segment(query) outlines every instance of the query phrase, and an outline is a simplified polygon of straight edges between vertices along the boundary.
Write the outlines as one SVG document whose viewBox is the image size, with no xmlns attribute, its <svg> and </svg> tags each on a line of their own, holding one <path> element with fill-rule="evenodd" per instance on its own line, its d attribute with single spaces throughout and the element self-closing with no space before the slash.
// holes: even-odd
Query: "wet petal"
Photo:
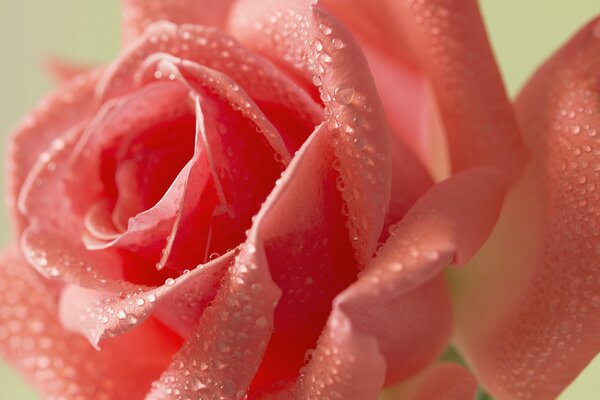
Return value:
<svg viewBox="0 0 600 400">
<path fill-rule="evenodd" d="M 258 368 L 273 326 L 273 308 L 281 292 L 270 278 L 262 244 L 254 231 L 226 275 L 224 285 L 219 291 L 212 305 L 205 310 L 193 334 L 174 358 L 170 366 L 155 383 L 147 399 L 171 399 L 174 393 L 178 393 L 178 398 L 218 397 L 222 398 L 241 399 Z"/>
<path fill-rule="evenodd" d="M 488 40 L 476 0 L 461 1 L 449 3 L 442 0 L 430 0 L 422 2 L 407 0 L 390 6 L 396 11 L 421 68 L 431 84 L 446 133 L 453 171 L 458 171 L 478 165 L 492 166 L 516 175 L 520 172 L 523 154 L 519 136 L 519 130 Z"/>
<path fill-rule="evenodd" d="M 298 153 L 267 200 L 257 217 L 244 250 L 229 273 L 211 308 L 205 312 L 197 329 L 189 343 L 157 386 L 153 398 L 164 398 L 168 389 L 177 389 L 189 396 L 198 393 L 236 398 L 243 397 L 252 381 L 250 392 L 257 395 L 272 390 L 273 385 L 293 381 L 304 364 L 304 353 L 314 346 L 327 317 L 333 296 L 354 279 L 357 271 L 353 259 L 350 241 L 329 240 L 346 232 L 341 197 L 335 186 L 336 171 L 332 167 L 333 152 L 331 131 L 322 125 Z M 288 354 L 284 361 L 281 357 L 282 350 Z M 280 221 L 294 221 L 284 225 Z M 185 375 L 186 369 L 190 371 L 189 377 Z"/>
<path fill-rule="evenodd" d="M 344 312 L 337 309 L 332 314 L 320 339 L 316 350 L 312 355 L 312 360 L 303 373 L 298 385 L 293 392 L 293 399 L 314 399 L 326 397 L 333 399 L 364 400 L 374 400 L 378 398 L 383 386 L 383 381 L 385 374 L 385 361 L 378 347 L 377 342 L 372 336 L 357 332 Z"/>
<path fill-rule="evenodd" d="M 533 155 L 529 170 L 510 196 L 497 229 L 471 271 L 467 271 L 457 283 L 457 315 L 459 319 L 458 339 L 462 351 L 485 387 L 493 396 L 520 399 L 554 399 L 600 351 L 599 327 L 600 283 L 598 279 L 598 250 L 600 245 L 597 223 L 599 200 L 596 186 L 600 184 L 598 152 L 600 125 L 598 96 L 600 77 L 600 22 L 597 18 L 580 31 L 571 41 L 540 69 L 521 94 L 517 103 L 517 109 L 527 144 Z"/>
<path fill-rule="evenodd" d="M 182 275 L 176 279 L 168 279 L 163 286 L 153 288 L 131 285 L 117 294 L 87 289 L 72 285 L 68 286 L 62 291 L 60 303 L 60 314 L 62 325 L 71 330 L 83 334 L 94 347 L 99 347 L 100 342 L 108 338 L 122 335 L 143 324 L 153 313 L 163 322 L 182 336 L 187 337 L 196 325 L 204 309 L 214 297 L 225 271 L 233 259 L 233 251 L 223 256 Z"/>
<path fill-rule="evenodd" d="M 253 1 L 239 1 L 233 8 L 228 28 L 245 44 L 271 59 L 299 77 L 305 84 L 319 88 L 322 100 L 326 107 L 326 124 L 337 133 L 336 156 L 339 160 L 342 194 L 349 211 L 349 232 L 360 261 L 364 263 L 371 255 L 377 242 L 389 201 L 390 185 L 390 163 L 387 125 L 377 92 L 364 55 L 350 33 L 328 14 L 314 7 L 313 1 L 277 1 L 271 0 L 258 3 Z"/>
<path fill-rule="evenodd" d="M 19 231 L 22 227 L 24 221 L 15 208 L 17 199 L 26 178 L 44 151 L 53 146 L 62 146 L 60 137 L 80 123 L 91 117 L 95 109 L 93 101 L 93 94 L 102 70 L 95 70 L 85 74 L 81 75 L 61 87 L 41 101 L 38 107 L 25 118 L 13 133 L 8 143 L 7 186 L 8 190 L 7 197 L 8 204 L 13 210 Z"/>
<path fill-rule="evenodd" d="M 503 176 L 492 169 L 476 169 L 461 173 L 435 186 L 426 193 L 397 225 L 379 254 L 361 275 L 358 280 L 335 298 L 331 320 L 343 314 L 346 324 L 330 324 L 324 334 L 332 337 L 349 335 L 374 340 L 385 367 L 381 369 L 381 376 L 372 376 L 373 384 L 393 384 L 423 369 L 438 356 L 446 345 L 450 335 L 451 321 L 450 301 L 444 280 L 440 273 L 447 264 L 454 262 L 461 264 L 468 260 L 483 243 L 493 227 L 501 206 L 505 187 Z M 328 355 L 313 359 L 298 384 L 300 388 L 308 386 L 311 391 L 318 390 L 321 376 L 335 375 L 339 367 L 331 350 L 317 348 L 316 353 Z M 344 376 L 334 379 L 330 391 L 343 393 L 366 376 L 361 364 L 347 364 Z M 340 354 L 353 354 L 354 348 L 340 349 Z M 476 198 L 477 208 L 468 202 Z M 338 333 L 334 329 L 349 329 L 349 333 L 343 330 Z"/>
<path fill-rule="evenodd" d="M 440 113 L 446 133 L 453 171 L 458 171 L 475 166 L 493 166 L 514 174 L 520 173 L 523 156 L 518 127 L 488 40 L 476 0 L 450 2 L 443 0 L 425 0 L 382 1 L 376 7 L 365 1 L 356 0 L 351 2 L 354 8 L 339 0 L 325 0 L 324 4 L 336 12 L 353 27 L 356 34 L 363 38 L 376 52 L 378 60 L 374 65 L 396 64 L 398 71 L 405 71 L 404 76 L 409 76 L 414 64 L 432 86 L 435 103 Z M 364 13 L 380 23 L 367 26 Z M 397 72 L 393 75 L 400 79 L 403 75 Z M 384 72 L 385 68 L 377 68 L 378 72 Z M 403 112 L 398 109 L 394 113 Z"/>
<path fill-rule="evenodd" d="M 218 204 L 202 225 L 208 228 L 205 239 L 198 248 L 205 249 L 206 254 L 223 252 L 228 248 L 234 247 L 243 240 L 242 234 L 251 224 L 251 220 L 273 187 L 275 181 L 291 157 L 281 136 L 249 96 L 245 90 L 224 74 L 188 61 L 181 61 L 166 55 L 158 55 L 153 58 L 162 74 L 183 81 L 195 95 L 198 144 L 207 156 L 209 167 L 202 170 L 211 170 Z M 187 199 L 188 189 L 183 200 L 179 218 L 161 264 L 171 263 L 180 264 L 176 260 L 186 253 L 189 241 L 178 239 L 178 235 L 189 236 L 189 231 L 198 231 L 198 224 L 189 223 L 185 213 L 192 208 L 207 209 L 204 203 Z"/>
<path fill-rule="evenodd" d="M 119 58 L 111 64 L 98 87 L 97 94 L 102 99 L 118 97 L 139 86 L 141 77 L 135 74 L 144 73 L 144 69 L 140 67 L 147 58 L 158 53 L 168 54 L 173 57 L 180 58 L 220 72 L 228 76 L 244 89 L 284 135 L 287 130 L 295 146 L 291 151 L 296 151 L 322 117 L 322 108 L 297 84 L 264 58 L 249 50 L 232 37 L 215 29 L 191 25 L 177 26 L 163 21 L 150 26 L 138 40 L 124 51 Z M 287 118 L 295 123 L 286 125 L 287 129 L 281 129 L 277 116 L 277 109 L 273 104 L 286 110 Z"/>
<path fill-rule="evenodd" d="M 54 278 L 60 277 L 76 284 L 95 287 L 105 285 L 100 281 L 112 278 L 116 279 L 113 283 L 119 286 L 119 280 L 127 270 L 126 260 L 110 248 L 90 253 L 81 239 L 85 232 L 85 222 L 91 222 L 84 217 L 89 207 L 99 200 L 105 188 L 98 173 L 108 168 L 101 168 L 102 141 L 150 127 L 156 120 L 157 114 L 160 120 L 181 112 L 181 104 L 172 99 L 182 95 L 182 91 L 172 91 L 173 85 L 159 85 L 144 90 L 119 102 L 106 105 L 87 129 L 77 128 L 60 137 L 59 145 L 55 145 L 42 154 L 29 175 L 20 194 L 19 209 L 28 218 L 28 227 L 21 240 L 24 252 L 34 267 L 47 276 Z M 144 243 L 148 246 L 149 235 L 163 244 L 173 219 L 176 205 L 171 196 L 166 195 L 162 205 L 133 221 L 129 236 L 144 237 Z M 154 107 L 162 104 L 160 98 L 167 102 L 156 113 L 148 112 L 147 101 L 154 101 Z M 164 217 L 164 221 L 153 220 L 151 228 L 147 222 L 150 215 Z M 163 228 L 163 238 L 150 234 Z M 101 133 L 99 137 L 88 132 Z M 159 260 L 157 256 L 150 268 Z M 126 273 L 130 278 L 136 274 Z M 160 247 L 155 251 L 160 255 Z"/>
<path fill-rule="evenodd" d="M 123 43 L 126 44 L 134 40 L 143 33 L 146 28 L 154 22 L 164 20 L 179 24 L 187 23 L 201 25 L 223 28 L 231 6 L 232 0 L 222 0 L 216 1 L 198 0 L 125 0 L 123 6 L 123 18 L 122 22 L 123 36 Z"/>
<path fill-rule="evenodd" d="M 180 345 L 179 339 L 155 321 L 150 320 L 133 333 L 107 343 L 101 352 L 95 351 L 81 336 L 65 331 L 58 322 L 54 292 L 47 288 L 41 278 L 25 263 L 17 252 L 9 252 L 1 256 L 0 269 L 0 355 L 12 363 L 39 392 L 44 398 L 85 399 L 123 399 L 142 398 L 149 389 L 151 383 L 167 365 L 172 355 Z"/>
</svg>

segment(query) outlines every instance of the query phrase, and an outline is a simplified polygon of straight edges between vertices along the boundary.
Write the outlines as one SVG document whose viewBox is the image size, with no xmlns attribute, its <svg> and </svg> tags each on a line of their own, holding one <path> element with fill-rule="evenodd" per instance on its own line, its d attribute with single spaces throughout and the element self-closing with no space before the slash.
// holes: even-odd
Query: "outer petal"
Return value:
<svg viewBox="0 0 600 400">
<path fill-rule="evenodd" d="M 497 230 L 477 264 L 457 288 L 460 346 L 483 384 L 492 395 L 502 398 L 554 399 L 600 351 L 600 289 L 598 255 L 600 244 L 597 220 L 600 203 L 597 187 L 600 183 L 600 135 L 600 110 L 598 93 L 600 89 L 600 20 L 596 19 L 586 27 L 548 62 L 538 72 L 519 97 L 517 109 L 533 158 L 528 172 L 510 197 Z"/>
<path fill-rule="evenodd" d="M 340 163 L 340 187 L 349 212 L 349 230 L 359 261 L 364 262 L 370 258 L 378 240 L 389 198 L 390 188 L 390 163 L 387 125 L 377 92 L 365 58 L 360 48 L 348 31 L 328 14 L 314 7 L 314 1 L 304 0 L 272 0 L 257 2 L 244 0 L 238 2 L 232 11 L 229 27 L 242 42 L 278 63 L 293 73 L 307 85 L 312 84 L 319 88 L 322 100 L 326 107 L 327 125 L 337 133 L 336 155 Z"/>
<path fill-rule="evenodd" d="M 324 0 L 324 4 L 337 13 L 354 28 L 354 32 L 367 42 L 377 56 L 371 58 L 374 66 L 384 66 L 391 63 L 397 65 L 396 70 L 405 72 L 386 73 L 390 68 L 376 68 L 376 78 L 385 84 L 384 74 L 399 78 L 410 76 L 411 67 L 414 63 L 431 85 L 447 136 L 453 170 L 458 171 L 478 165 L 494 166 L 512 173 L 519 173 L 522 163 L 522 153 L 518 126 L 507 98 L 500 74 L 493 56 L 476 0 L 400 0 L 383 0 L 375 6 L 365 0 Z M 391 101 L 386 101 L 386 110 L 391 119 L 395 120 L 394 114 L 402 113 L 401 109 L 392 109 Z M 385 94 L 390 90 L 383 88 L 383 101 L 394 98 Z M 406 90 L 412 86 L 406 84 L 402 86 Z M 415 91 L 423 96 L 423 89 Z M 374 19 L 377 24 L 366 24 Z M 400 122 L 392 126 L 403 127 Z"/>
<path fill-rule="evenodd" d="M 158 376 L 180 344 L 179 339 L 155 321 L 149 321 L 134 333 L 108 343 L 102 352 L 97 352 L 80 336 L 64 331 L 56 319 L 57 311 L 53 294 L 35 272 L 28 266 L 17 252 L 11 252 L 0 257 L 0 355 L 7 358 L 41 393 L 45 399 L 55 399 L 141 399 L 149 388 L 152 380 Z"/>
<path fill-rule="evenodd" d="M 17 224 L 17 230 L 21 230 L 23 219 L 15 209 L 17 198 L 26 178 L 37 161 L 39 156 L 53 144 L 59 146 L 63 145 L 58 139 L 73 127 L 92 116 L 95 106 L 93 102 L 95 86 L 102 70 L 94 70 L 76 78 L 63 86 L 40 102 L 39 106 L 24 119 L 11 136 L 8 147 L 7 176 L 7 201 L 13 211 Z"/>
<path fill-rule="evenodd" d="M 434 279 L 450 261 L 463 264 L 477 251 L 493 228 L 503 200 L 505 181 L 501 174 L 491 169 L 475 169 L 457 175 L 435 186 L 422 197 L 396 227 L 381 251 L 356 282 L 336 297 L 330 323 L 324 335 L 344 337 L 356 335 L 354 341 L 374 340 L 386 366 L 381 371 L 382 376 L 373 376 L 360 362 L 340 367 L 335 360 L 337 355 L 330 350 L 317 348 L 316 353 L 327 355 L 313 359 L 299 383 L 300 393 L 314 393 L 319 390 L 323 377 L 333 373 L 339 368 L 344 368 L 344 373 L 329 383 L 329 391 L 344 393 L 367 376 L 376 382 L 392 384 L 417 372 L 436 358 L 446 345 L 450 332 L 450 301 L 442 279 Z M 339 354 L 352 354 L 357 350 L 351 347 L 339 349 Z M 345 324 L 332 323 L 343 316 Z M 424 312 L 428 318 L 419 318 Z M 327 344 L 329 339 L 321 339 Z"/>
<path fill-rule="evenodd" d="M 218 27 L 223 28 L 229 12 L 233 0 L 149 0 L 124 0 L 122 25 L 123 33 L 123 43 L 127 44 L 134 40 L 150 25 L 154 22 L 161 20 L 166 20 L 178 24 L 186 23 Z"/>
</svg>

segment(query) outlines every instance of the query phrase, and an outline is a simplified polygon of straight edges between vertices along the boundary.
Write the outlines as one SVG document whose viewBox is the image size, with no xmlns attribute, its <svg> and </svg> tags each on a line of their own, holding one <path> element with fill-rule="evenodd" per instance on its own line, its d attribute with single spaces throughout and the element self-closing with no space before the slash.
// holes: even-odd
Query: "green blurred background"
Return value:
<svg viewBox="0 0 600 400">
<path fill-rule="evenodd" d="M 10 130 L 26 111 L 34 106 L 38 98 L 53 85 L 42 71 L 40 61 L 46 56 L 58 56 L 92 63 L 110 59 L 118 52 L 119 38 L 119 0 L 0 0 L 0 52 L 2 59 L 0 66 L 0 135 L 3 145 Z M 533 70 L 582 24 L 594 16 L 600 14 L 600 0 L 481 0 L 485 17 L 497 56 L 510 93 L 514 95 Z M 562 396 L 560 400 L 600 400 L 600 356 L 592 364 Z M 25 400 L 37 398 L 20 377 L 0 362 L 0 398 L 8 400 Z M 6 211 L 0 206 L 0 245 L 7 246 L 10 237 Z"/>
</svg>

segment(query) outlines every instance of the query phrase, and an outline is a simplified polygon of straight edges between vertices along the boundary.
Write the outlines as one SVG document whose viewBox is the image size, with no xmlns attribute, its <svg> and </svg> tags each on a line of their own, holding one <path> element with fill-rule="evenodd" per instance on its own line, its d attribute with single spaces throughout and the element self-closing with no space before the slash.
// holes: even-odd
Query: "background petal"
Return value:
<svg viewBox="0 0 600 400">
<path fill-rule="evenodd" d="M 598 278 L 598 251 L 600 244 L 597 221 L 600 198 L 596 190 L 600 182 L 599 142 L 600 110 L 598 98 L 600 78 L 600 23 L 597 18 L 580 31 L 571 41 L 540 69 L 521 94 L 517 103 L 517 109 L 527 145 L 532 153 L 532 160 L 528 170 L 510 196 L 497 229 L 473 267 L 456 283 L 457 313 L 459 320 L 458 338 L 461 350 L 486 389 L 494 396 L 510 398 L 554 399 L 600 351 L 600 282 Z"/>
</svg>

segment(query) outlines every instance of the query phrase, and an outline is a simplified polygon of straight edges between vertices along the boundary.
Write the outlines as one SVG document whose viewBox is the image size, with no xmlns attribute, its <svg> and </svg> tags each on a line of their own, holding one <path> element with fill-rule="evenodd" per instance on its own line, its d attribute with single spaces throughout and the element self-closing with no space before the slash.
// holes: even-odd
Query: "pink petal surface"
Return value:
<svg viewBox="0 0 600 400">
<path fill-rule="evenodd" d="M 284 381 L 294 381 L 305 362 L 306 352 L 314 348 L 330 312 L 333 297 L 356 279 L 358 271 L 346 225 L 345 206 L 335 182 L 338 177 L 335 160 L 333 140 L 334 134 L 327 125 L 321 125 L 293 161 L 263 210 L 265 216 L 259 229 L 264 238 L 265 251 L 273 279 L 283 292 L 275 311 L 274 332 L 251 390 L 258 393 Z"/>
<path fill-rule="evenodd" d="M 188 61 L 180 61 L 164 55 L 155 57 L 160 71 L 166 76 L 175 77 L 185 83 L 196 95 L 196 106 L 199 125 L 197 134 L 208 156 L 210 169 L 212 173 L 219 204 L 209 219 L 200 224 L 209 228 L 206 241 L 206 253 L 220 253 L 240 243 L 244 238 L 240 236 L 251 224 L 251 218 L 258 210 L 259 206 L 271 190 L 275 181 L 291 157 L 279 133 L 243 89 L 235 82 L 221 73 Z M 177 235 L 183 231 L 198 230 L 197 224 L 192 224 L 182 215 L 174 235 L 172 245 L 168 249 L 166 261 L 173 262 L 173 258 L 190 252 L 185 250 L 188 241 L 177 241 Z M 182 211 L 193 210 L 199 202 L 192 199 L 184 199 Z M 208 87 L 214 94 L 209 93 L 204 87 Z"/>
<path fill-rule="evenodd" d="M 233 1 L 229 0 L 210 1 L 205 0 L 124 0 L 122 16 L 123 43 L 127 44 L 134 40 L 143 33 L 146 28 L 154 22 L 164 20 L 179 24 L 187 23 L 201 25 L 223 28 L 228 16 L 229 10 Z"/>
<path fill-rule="evenodd" d="M 251 1 L 239 1 L 231 11 L 229 28 L 242 42 L 295 74 L 308 85 L 312 84 L 319 89 L 324 104 L 327 124 L 337 133 L 336 155 L 340 163 L 340 177 L 342 196 L 348 207 L 349 232 L 360 261 L 365 262 L 371 255 L 377 242 L 389 200 L 390 182 L 390 160 L 388 146 L 388 132 L 384 114 L 364 55 L 348 31 L 328 14 L 314 7 L 314 2 L 302 0 L 278 1 L 269 0 L 258 3 Z"/>
<path fill-rule="evenodd" d="M 485 30 L 476 0 L 457 1 L 437 0 L 418 1 L 414 0 L 384 1 L 374 6 L 365 0 L 355 0 L 350 2 L 335 0 L 325 0 L 324 4 L 339 13 L 352 27 L 354 32 L 373 47 L 377 56 L 369 59 L 373 62 L 376 79 L 385 83 L 383 74 L 390 75 L 385 65 L 394 64 L 396 72 L 391 76 L 402 77 L 401 70 L 408 77 L 416 63 L 417 68 L 431 85 L 447 136 L 453 170 L 458 171 L 478 165 L 493 166 L 517 175 L 522 165 L 522 152 L 518 127 L 505 91 Z M 396 113 L 403 113 L 399 107 L 390 112 L 394 98 L 387 95 L 388 90 L 384 89 L 381 93 L 393 126 L 402 126 L 394 122 Z M 368 26 L 360 21 L 365 13 L 379 23 Z M 402 88 L 409 91 L 411 86 L 404 84 Z M 428 95 L 421 90 L 421 98 Z M 386 46 L 381 43 L 393 43 Z"/>
<path fill-rule="evenodd" d="M 258 396 L 280 385 L 294 380 L 304 363 L 304 353 L 314 345 L 327 318 L 333 296 L 353 279 L 357 271 L 352 265 L 352 249 L 349 240 L 345 244 L 330 240 L 330 230 L 345 230 L 341 197 L 334 184 L 336 172 L 332 167 L 331 132 L 322 125 L 305 144 L 288 168 L 256 218 L 247 243 L 229 273 L 213 304 L 203 315 L 196 332 L 155 388 L 151 398 L 166 398 L 168 391 L 178 390 L 183 396 L 197 394 L 242 398 L 251 383 L 250 396 Z M 197 380 L 186 376 L 185 370 L 197 373 Z M 340 280 L 340 276 L 346 276 L 346 283 Z M 297 312 L 300 303 L 304 313 Z M 320 223 L 325 220 L 329 222 L 324 226 Z M 281 358 L 282 350 L 288 355 Z M 349 263 L 339 263 L 347 258 Z M 282 224 L 282 220 L 294 222 Z M 330 201 L 337 196 L 337 202 Z"/>
<path fill-rule="evenodd" d="M 316 350 L 312 355 L 312 360 L 305 369 L 292 395 L 294 399 L 313 399 L 322 398 L 356 400 L 377 400 L 382 389 L 385 372 L 385 361 L 379 349 L 375 338 L 356 331 L 352 323 L 344 313 L 338 309 L 332 312 L 324 332 L 320 339 Z"/>
<path fill-rule="evenodd" d="M 258 368 L 268 340 L 271 334 L 273 321 L 273 309 L 281 292 L 270 278 L 262 244 L 254 229 L 247 242 L 226 275 L 224 286 L 220 289 L 213 303 L 203 314 L 193 334 L 174 358 L 169 368 L 164 371 L 160 379 L 153 384 L 153 389 L 146 399 L 179 399 L 205 397 L 214 398 L 241 399 Z"/>
<path fill-rule="evenodd" d="M 383 1 L 375 2 L 360 0 L 341 1 L 337 0 L 322 0 L 320 4 L 349 26 L 352 32 L 360 42 L 367 58 L 390 125 L 391 137 L 395 147 L 408 145 L 410 149 L 429 165 L 434 164 L 433 143 L 430 122 L 432 107 L 431 91 L 426 78 L 418 68 L 409 44 L 409 38 L 404 34 L 392 7 L 396 6 L 391 2 Z"/>
<path fill-rule="evenodd" d="M 267 60 L 243 46 L 235 38 L 215 29 L 191 25 L 178 26 L 164 22 L 158 22 L 151 26 L 111 64 L 99 85 L 97 91 L 98 96 L 103 99 L 118 97 L 137 87 L 141 78 L 139 74 L 145 72 L 140 66 L 150 56 L 161 53 L 199 64 L 227 75 L 246 91 L 249 95 L 262 109 L 286 138 L 289 134 L 289 141 L 298 145 L 289 151 L 296 151 L 322 116 L 322 109 L 306 92 Z M 269 103 L 277 104 L 285 109 L 287 118 L 295 123 L 286 125 L 284 130 L 277 122 L 277 109 L 270 110 Z"/>
<path fill-rule="evenodd" d="M 519 129 L 506 94 L 487 36 L 476 0 L 457 1 L 435 0 L 420 1 L 406 0 L 392 4 L 390 8 L 395 10 L 420 65 L 431 84 L 446 133 L 453 170 L 458 171 L 478 165 L 492 166 L 516 175 L 520 172 L 523 154 L 519 136 Z"/>
<path fill-rule="evenodd" d="M 102 184 L 97 174 L 101 169 L 97 165 L 99 154 L 85 154 L 77 159 L 82 141 L 87 152 L 93 151 L 97 146 L 90 145 L 90 139 L 81 128 L 77 128 L 60 137 L 60 145 L 53 146 L 41 157 L 28 177 L 19 199 L 19 207 L 23 215 L 27 215 L 28 223 L 27 230 L 20 240 L 26 255 L 34 267 L 47 276 L 55 278 L 60 275 L 64 279 L 86 286 L 103 285 L 97 275 L 102 275 L 106 278 L 120 279 L 124 272 L 124 260 L 114 251 L 98 251 L 90 254 L 80 240 L 84 232 L 83 215 L 88 207 L 96 202 L 102 190 Z M 119 105 L 106 105 L 106 111 L 99 114 L 96 119 L 102 121 L 87 129 L 106 127 L 104 117 L 109 118 L 109 122 L 119 122 L 124 127 L 143 127 L 145 123 L 153 121 L 153 113 L 139 113 L 154 97 L 138 95 L 138 103 L 125 100 L 123 107 L 130 112 L 119 113 Z M 141 223 L 134 223 L 132 231 L 144 231 L 143 215 Z M 169 224 L 169 213 L 161 213 L 159 206 L 157 212 L 166 217 Z M 166 92 L 153 88 L 169 100 Z M 149 88 L 144 94 L 151 94 L 153 89 Z M 77 173 L 73 172 L 74 157 Z M 138 238 L 142 233 L 132 232 Z M 80 190 L 83 184 L 87 190 Z M 111 113 L 116 108 L 116 113 Z"/>
<path fill-rule="evenodd" d="M 18 211 L 14 209 L 20 192 L 26 178 L 37 161 L 51 145 L 61 146 L 60 137 L 77 124 L 91 117 L 94 110 L 93 94 L 102 70 L 94 70 L 80 76 L 61 87 L 41 101 L 37 108 L 28 115 L 13 132 L 8 143 L 7 170 L 7 203 L 13 210 L 17 231 L 21 230 L 24 222 Z"/>
<path fill-rule="evenodd" d="M 180 345 L 179 339 L 155 321 L 150 320 L 133 333 L 107 343 L 102 352 L 97 352 L 79 335 L 65 331 L 58 322 L 56 302 L 52 291 L 47 288 L 44 281 L 28 266 L 15 250 L 1 255 L 0 264 L 0 355 L 10 361 L 40 393 L 46 399 L 141 399 L 150 387 L 152 380 L 158 377 Z"/>
<path fill-rule="evenodd" d="M 475 396 L 477 389 L 477 382 L 474 376 L 470 374 L 467 370 L 458 365 L 449 363 L 443 363 L 435 366 L 425 373 L 420 382 L 417 390 L 410 400 L 429 400 L 433 399 L 456 400 L 472 400 Z"/>
<path fill-rule="evenodd" d="M 315 351 L 322 356 L 313 359 L 298 383 L 300 393 L 316 393 L 322 390 L 322 383 L 326 382 L 329 391 L 342 393 L 340 398 L 347 397 L 357 381 L 371 377 L 366 387 L 395 383 L 423 369 L 438 356 L 448 343 L 451 327 L 451 315 L 450 298 L 440 273 L 449 262 L 463 264 L 477 251 L 493 228 L 502 203 L 506 180 L 495 170 L 482 168 L 465 171 L 430 189 L 398 224 L 378 255 L 361 275 L 358 280 L 336 297 L 328 330 L 323 334 L 333 337 L 345 337 L 355 335 L 357 341 L 374 340 L 384 367 L 377 367 L 382 376 L 372 375 L 371 364 L 374 360 L 342 365 L 336 364 L 336 354 L 327 348 L 330 339 L 322 339 L 326 347 Z M 338 349 L 339 354 L 350 355 L 362 352 L 351 345 L 353 339 L 348 339 L 349 347 Z M 343 318 L 344 323 L 330 322 L 336 318 Z M 327 380 L 328 374 L 336 375 L 337 379 Z M 345 369 L 342 375 L 336 374 L 339 368 Z M 475 208 L 470 201 L 475 198 Z"/>
<path fill-rule="evenodd" d="M 554 399 L 600 351 L 600 282 L 598 278 L 598 231 L 596 222 L 598 205 L 598 132 L 600 128 L 599 109 L 597 101 L 600 61 L 600 23 L 597 18 L 580 31 L 571 41 L 540 69 L 521 94 L 517 103 L 517 109 L 527 144 L 533 156 L 529 170 L 509 198 L 497 230 L 471 271 L 457 281 L 457 314 L 459 318 L 459 344 L 481 382 L 492 395 L 502 398 L 531 399 Z M 497 258 L 497 254 L 507 254 L 502 258 Z"/>
<path fill-rule="evenodd" d="M 164 285 L 154 288 L 130 285 L 127 289 L 117 294 L 93 290 L 71 285 L 62 290 L 60 302 L 60 316 L 62 324 L 70 330 L 80 332 L 96 347 L 105 339 L 126 333 L 143 324 L 151 314 L 155 313 L 158 318 L 183 337 L 188 337 L 198 321 L 204 309 L 215 296 L 216 291 L 227 268 L 233 260 L 233 251 L 206 264 L 201 265 L 177 278 L 166 281 Z"/>
</svg>

